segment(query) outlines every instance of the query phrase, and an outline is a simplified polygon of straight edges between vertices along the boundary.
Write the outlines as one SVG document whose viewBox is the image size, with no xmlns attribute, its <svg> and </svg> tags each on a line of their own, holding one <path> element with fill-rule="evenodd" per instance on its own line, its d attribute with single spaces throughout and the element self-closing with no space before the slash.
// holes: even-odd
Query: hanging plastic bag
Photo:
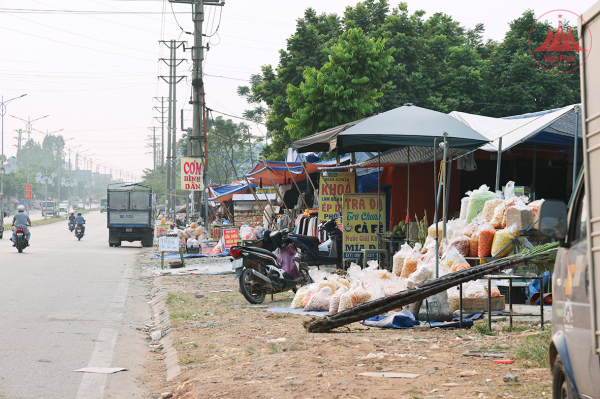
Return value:
<svg viewBox="0 0 600 399">
<path fill-rule="evenodd" d="M 494 212 L 496 207 L 504 201 L 500 198 L 495 198 L 489 200 L 485 202 L 484 207 L 481 213 L 481 214 L 483 221 L 485 221 L 490 222 L 494 216 Z"/>
<path fill-rule="evenodd" d="M 495 198 L 495 194 L 489 191 L 488 185 L 483 185 L 478 189 L 473 191 L 469 205 L 466 218 L 467 223 L 469 223 L 482 211 L 486 201 L 490 200 Z"/>
<path fill-rule="evenodd" d="M 494 237 L 491 252 L 492 257 L 504 257 L 510 254 L 510 253 L 514 248 L 514 243 L 509 244 L 515 238 L 518 231 L 516 225 L 513 225 L 505 229 L 497 231 Z"/>
<path fill-rule="evenodd" d="M 479 230 L 478 253 L 478 257 L 483 258 L 491 256 L 492 247 L 496 230 L 491 223 L 486 222 L 482 224 Z"/>
<path fill-rule="evenodd" d="M 334 314 L 338 312 L 340 302 L 341 298 L 342 295 L 348 292 L 348 287 L 347 289 L 345 286 L 336 291 L 336 292 L 331 298 L 329 308 L 329 313 L 327 314 Z"/>
<path fill-rule="evenodd" d="M 313 295 L 310 298 L 307 304 L 304 308 L 304 311 L 329 311 L 332 289 L 328 286 L 321 289 Z"/>
<path fill-rule="evenodd" d="M 516 230 L 525 230 L 532 226 L 533 222 L 533 212 L 531 208 L 523 203 L 519 198 L 516 198 L 514 206 L 510 207 L 506 210 L 506 222 L 508 226 L 516 225 Z"/>
</svg>

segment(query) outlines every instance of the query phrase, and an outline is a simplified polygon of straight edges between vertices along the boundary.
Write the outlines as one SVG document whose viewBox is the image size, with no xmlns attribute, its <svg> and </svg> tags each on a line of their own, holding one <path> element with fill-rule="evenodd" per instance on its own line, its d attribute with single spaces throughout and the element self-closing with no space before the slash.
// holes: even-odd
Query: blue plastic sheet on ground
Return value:
<svg viewBox="0 0 600 399">
<path fill-rule="evenodd" d="M 540 291 L 540 281 L 536 279 L 531 281 L 528 286 L 530 304 L 535 305 L 539 304 L 541 298 Z M 543 284 L 544 298 L 551 297 L 551 288 L 552 278 L 549 271 L 545 271 L 543 275 Z M 551 303 L 548 303 L 548 301 L 545 301 L 545 306 L 551 306 Z"/>
<path fill-rule="evenodd" d="M 370 318 L 360 322 L 362 324 L 368 326 L 378 327 L 385 328 L 395 328 L 400 329 L 409 328 L 413 328 L 414 325 L 420 324 L 419 321 L 416 321 L 414 315 L 409 311 L 400 311 L 402 312 L 397 312 L 391 315 L 381 315 Z"/>
<path fill-rule="evenodd" d="M 324 316 L 328 314 L 328 312 L 326 311 L 303 311 L 303 309 L 295 309 L 283 307 L 271 307 L 273 308 L 268 308 L 265 310 L 278 313 L 283 313 L 296 314 L 303 315 L 320 316 Z"/>
<path fill-rule="evenodd" d="M 230 250 L 227 250 L 223 252 L 222 253 L 213 255 L 214 254 L 185 254 L 183 255 L 184 259 L 197 258 L 208 258 L 212 257 L 217 258 L 230 256 L 229 251 Z M 180 257 L 179 253 L 173 252 L 169 253 L 165 253 L 164 258 L 167 259 L 180 259 Z M 161 258 L 160 254 L 155 254 L 153 259 L 159 259 Z"/>
</svg>

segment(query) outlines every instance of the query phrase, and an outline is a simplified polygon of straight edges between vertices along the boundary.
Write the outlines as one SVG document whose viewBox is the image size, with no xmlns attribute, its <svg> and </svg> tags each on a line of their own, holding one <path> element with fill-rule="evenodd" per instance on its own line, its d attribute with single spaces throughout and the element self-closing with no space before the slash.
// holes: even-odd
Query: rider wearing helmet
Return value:
<svg viewBox="0 0 600 399">
<path fill-rule="evenodd" d="M 26 232 L 26 236 L 28 243 L 30 240 L 31 234 L 27 227 L 27 226 L 31 226 L 31 221 L 28 215 L 24 213 L 25 209 L 24 205 L 19 205 L 17 209 L 18 209 L 18 213 L 14 215 L 12 224 L 15 228 L 12 235 L 13 246 L 16 246 L 16 230 L 20 228 L 24 229 Z"/>
<path fill-rule="evenodd" d="M 85 233 L 85 226 L 82 226 L 85 224 L 85 220 L 80 212 L 75 219 L 75 222 L 77 226 L 81 226 L 82 230 L 82 233 Z"/>
<path fill-rule="evenodd" d="M 69 222 L 71 223 L 75 223 L 75 219 L 76 219 L 74 215 L 74 213 L 70 213 L 72 214 L 69 217 Z"/>
</svg>

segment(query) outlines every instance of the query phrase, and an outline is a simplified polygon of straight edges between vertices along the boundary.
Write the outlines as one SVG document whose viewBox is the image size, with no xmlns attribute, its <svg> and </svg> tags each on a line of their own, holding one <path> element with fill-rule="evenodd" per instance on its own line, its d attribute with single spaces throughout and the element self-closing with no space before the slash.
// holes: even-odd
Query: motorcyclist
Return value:
<svg viewBox="0 0 600 399">
<path fill-rule="evenodd" d="M 75 222 L 77 226 L 81 226 L 82 230 L 82 233 L 85 233 L 85 227 L 84 225 L 86 221 L 85 220 L 81 214 L 82 213 L 78 213 L 77 217 L 75 218 Z"/>
<path fill-rule="evenodd" d="M 24 205 L 19 205 L 17 209 L 18 209 L 18 213 L 14 215 L 12 224 L 15 228 L 12 235 L 11 241 L 13 241 L 13 246 L 16 246 L 16 230 L 20 228 L 26 230 L 26 238 L 29 243 L 31 234 L 27 227 L 27 226 L 31 226 L 31 221 L 28 215 L 24 213 L 25 209 Z"/>
<path fill-rule="evenodd" d="M 74 213 L 71 213 L 70 217 L 69 215 L 69 224 L 74 224 L 75 222 L 76 216 L 75 218 Z"/>
</svg>

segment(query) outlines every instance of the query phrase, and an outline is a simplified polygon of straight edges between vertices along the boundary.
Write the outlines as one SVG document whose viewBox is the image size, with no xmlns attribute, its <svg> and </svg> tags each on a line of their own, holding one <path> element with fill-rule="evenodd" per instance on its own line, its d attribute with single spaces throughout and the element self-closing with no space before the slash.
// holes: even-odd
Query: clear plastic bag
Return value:
<svg viewBox="0 0 600 399">
<path fill-rule="evenodd" d="M 472 192 L 468 191 L 470 192 L 466 192 L 467 196 L 462 198 L 461 201 L 460 214 L 459 218 L 464 220 L 467 216 L 468 208 L 470 200 L 470 194 L 472 194 Z"/>
<path fill-rule="evenodd" d="M 297 309 L 302 308 L 304 307 L 303 302 L 306 295 L 312 287 L 310 285 L 309 285 L 299 288 L 295 295 L 291 305 L 292 310 L 293 309 Z"/>
<path fill-rule="evenodd" d="M 317 287 L 321 290 L 325 287 L 329 287 L 331 289 L 332 293 L 337 291 L 336 290 L 339 288 L 338 284 L 335 283 L 337 282 L 325 280 L 322 280 L 317 283 Z"/>
<path fill-rule="evenodd" d="M 494 193 L 490 192 L 487 185 L 482 185 L 478 190 L 474 190 L 470 200 L 466 218 L 466 220 L 469 224 L 483 209 L 485 202 L 496 197 Z"/>
<path fill-rule="evenodd" d="M 498 198 L 494 198 L 489 200 L 485 202 L 484 207 L 481 213 L 481 215 L 484 221 L 490 222 L 492 219 L 494 215 L 494 211 L 497 206 L 503 202 L 503 200 Z"/>
<path fill-rule="evenodd" d="M 471 241 L 471 239 L 470 238 L 464 235 L 457 237 L 451 241 L 450 246 L 456 248 L 464 258 L 469 256 Z"/>
<path fill-rule="evenodd" d="M 327 314 L 334 314 L 338 312 L 340 302 L 341 298 L 342 295 L 348 292 L 348 287 L 347 289 L 345 286 L 337 290 L 335 294 L 331 296 L 331 298 L 329 308 L 329 313 Z"/>
<path fill-rule="evenodd" d="M 244 225 L 240 227 L 240 238 L 243 240 L 251 240 L 256 239 L 256 235 L 254 229 L 248 225 Z"/>
<path fill-rule="evenodd" d="M 414 251 L 413 250 L 408 243 L 404 243 L 401 248 L 393 257 L 393 274 L 397 276 L 401 276 L 403 265 L 404 265 L 404 261 L 406 257 L 411 255 Z"/>
<path fill-rule="evenodd" d="M 494 257 L 504 257 L 510 254 L 510 253 L 514 248 L 514 243 L 510 244 L 508 247 L 504 248 L 507 245 L 514 239 L 517 231 L 516 225 L 513 225 L 505 229 L 497 231 L 494 238 L 491 250 L 491 255 Z"/>
<path fill-rule="evenodd" d="M 476 281 L 471 281 L 463 285 L 463 298 L 487 298 L 487 292 L 486 287 L 482 284 Z"/>
<path fill-rule="evenodd" d="M 505 202 L 503 200 L 503 202 L 499 204 L 495 207 L 494 212 L 492 218 L 490 222 L 494 228 L 502 228 L 502 223 L 504 212 L 506 208 Z"/>
<path fill-rule="evenodd" d="M 306 306 L 304 307 L 304 311 L 329 311 L 332 290 L 329 286 L 325 286 L 319 291 L 312 295 Z"/>
<path fill-rule="evenodd" d="M 423 262 L 419 262 L 417 266 L 417 270 L 408 277 L 407 282 L 407 288 L 415 287 L 423 283 L 428 279 L 434 277 L 435 273 L 435 257 L 430 257 L 427 263 Z"/>
<path fill-rule="evenodd" d="M 508 226 L 516 225 L 516 230 L 525 230 L 529 228 L 533 223 L 533 212 L 531 208 L 523 203 L 518 197 L 515 201 L 515 205 L 506 209 L 506 222 Z"/>
<path fill-rule="evenodd" d="M 496 233 L 495 229 L 491 223 L 486 222 L 482 224 L 479 230 L 478 253 L 478 257 L 482 258 L 489 257 L 491 254 L 494 237 Z"/>
<path fill-rule="evenodd" d="M 542 199 L 530 203 L 529 206 L 532 210 L 532 213 L 533 223 L 537 222 L 539 218 L 539 212 L 540 208 L 544 201 L 544 199 Z M 539 226 L 534 226 L 535 229 Z"/>
<path fill-rule="evenodd" d="M 448 305 L 451 311 L 453 312 L 459 309 L 460 305 L 460 294 L 459 287 L 457 286 L 451 288 L 447 290 L 447 295 Z"/>
<path fill-rule="evenodd" d="M 476 232 L 472 234 L 470 244 L 469 257 L 478 257 L 478 253 L 479 235 L 479 230 L 476 231 Z"/>
<path fill-rule="evenodd" d="M 407 278 L 413 273 L 417 270 L 417 266 L 419 261 L 419 257 L 416 253 L 412 255 L 405 258 L 403 267 L 401 275 L 402 278 Z"/>
<path fill-rule="evenodd" d="M 363 303 L 368 302 L 371 298 L 371 294 L 365 290 L 363 286 L 362 285 L 357 287 L 354 291 L 350 292 L 350 296 L 352 307 L 356 306 Z"/>
<path fill-rule="evenodd" d="M 436 237 L 436 225 L 435 223 L 428 227 L 428 236 L 435 239 Z M 439 238 L 440 240 L 443 236 L 443 227 L 442 223 L 438 223 L 438 227 L 437 228 Z"/>
</svg>

